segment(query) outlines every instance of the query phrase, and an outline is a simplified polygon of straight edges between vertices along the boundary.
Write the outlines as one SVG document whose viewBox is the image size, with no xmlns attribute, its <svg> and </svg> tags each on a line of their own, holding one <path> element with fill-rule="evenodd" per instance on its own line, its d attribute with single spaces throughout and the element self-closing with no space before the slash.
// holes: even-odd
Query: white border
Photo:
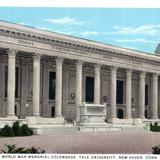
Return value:
<svg viewBox="0 0 160 160">
<path fill-rule="evenodd" d="M 160 8 L 160 1 L 158 0 L 0 0 L 0 7 L 9 7 L 7 6 L 16 7 L 88 7 L 105 8 L 107 7 L 112 8 L 133 8 Z"/>
</svg>

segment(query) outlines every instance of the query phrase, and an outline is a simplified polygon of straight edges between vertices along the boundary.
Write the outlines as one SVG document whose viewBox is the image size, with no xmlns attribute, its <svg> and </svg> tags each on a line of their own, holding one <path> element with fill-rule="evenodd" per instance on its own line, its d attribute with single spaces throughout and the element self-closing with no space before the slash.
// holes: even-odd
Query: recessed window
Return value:
<svg viewBox="0 0 160 160">
<path fill-rule="evenodd" d="M 117 80 L 117 96 L 116 100 L 117 104 L 123 104 L 123 100 L 124 90 L 124 82 L 119 80 Z"/>
<path fill-rule="evenodd" d="M 94 102 L 94 77 L 86 77 L 86 86 L 85 87 L 86 89 L 85 92 L 86 90 L 85 95 L 85 101 L 88 102 Z"/>
<path fill-rule="evenodd" d="M 55 98 L 55 93 L 56 79 L 56 73 L 54 72 L 49 72 L 49 98 L 50 100 L 54 100 Z"/>
<path fill-rule="evenodd" d="M 148 105 L 148 85 L 146 83 L 145 88 L 145 105 Z"/>
</svg>

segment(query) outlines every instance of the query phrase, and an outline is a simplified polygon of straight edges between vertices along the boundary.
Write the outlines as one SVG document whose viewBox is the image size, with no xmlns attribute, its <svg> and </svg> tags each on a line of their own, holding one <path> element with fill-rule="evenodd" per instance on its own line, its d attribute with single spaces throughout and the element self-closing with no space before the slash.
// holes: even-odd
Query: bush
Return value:
<svg viewBox="0 0 160 160">
<path fill-rule="evenodd" d="M 33 135 L 33 131 L 27 126 L 29 125 L 24 124 L 21 126 L 20 127 L 19 122 L 14 122 L 12 127 L 11 127 L 7 125 L 3 126 L 5 127 L 0 130 L 0 135 L 3 136 L 7 137 L 18 136 L 29 136 Z"/>
<path fill-rule="evenodd" d="M 156 147 L 152 147 L 152 153 L 155 154 L 160 154 L 160 146 L 154 146 Z"/>
<path fill-rule="evenodd" d="M 0 131 L 0 135 L 3 136 L 10 137 L 14 136 L 14 133 L 12 127 L 11 127 L 7 125 L 5 125 L 4 128 L 3 127 Z"/>
<path fill-rule="evenodd" d="M 23 124 L 21 128 L 22 132 L 22 135 L 25 136 L 29 136 L 33 135 L 33 131 L 27 126 L 29 125 Z"/>
<path fill-rule="evenodd" d="M 19 122 L 14 122 L 12 127 L 14 135 L 17 136 L 22 136 L 22 130 L 20 126 L 19 127 Z"/>
<path fill-rule="evenodd" d="M 150 125 L 150 131 L 155 132 L 160 132 L 160 127 L 156 121 L 153 126 L 152 122 Z"/>
<path fill-rule="evenodd" d="M 5 150 L 1 150 L 2 153 L 29 153 L 27 154 L 39 153 L 37 154 L 45 153 L 45 151 L 43 150 L 39 150 L 39 149 L 34 147 L 28 148 L 20 147 L 16 147 L 16 145 L 5 145 L 7 149 Z"/>
<path fill-rule="evenodd" d="M 74 117 L 66 117 L 65 119 L 66 123 L 74 123 L 75 119 Z"/>
</svg>

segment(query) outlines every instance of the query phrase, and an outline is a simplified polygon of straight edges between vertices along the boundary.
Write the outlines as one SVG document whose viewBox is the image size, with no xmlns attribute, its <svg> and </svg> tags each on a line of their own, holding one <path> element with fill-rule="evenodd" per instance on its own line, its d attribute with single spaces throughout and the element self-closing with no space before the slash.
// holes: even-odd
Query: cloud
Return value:
<svg viewBox="0 0 160 160">
<path fill-rule="evenodd" d="M 25 22 L 20 22 L 17 24 L 23 25 L 27 25 L 27 23 Z"/>
<path fill-rule="evenodd" d="M 134 39 L 113 39 L 114 41 L 118 42 L 131 43 L 129 42 L 134 43 L 157 43 L 158 41 L 147 40 L 142 38 L 136 38 Z"/>
<path fill-rule="evenodd" d="M 82 25 L 86 22 L 84 21 L 79 21 L 73 18 L 67 17 L 63 17 L 65 18 L 56 18 L 58 19 L 51 18 L 45 19 L 42 21 L 48 22 L 53 24 L 66 25 Z"/>
<path fill-rule="evenodd" d="M 121 35 L 120 34 L 122 35 L 127 34 L 125 35 L 129 34 L 132 35 L 139 34 L 143 35 L 141 34 L 146 35 L 155 35 L 160 34 L 160 24 L 156 24 L 158 25 L 144 25 L 136 27 L 125 27 L 115 26 L 111 27 L 116 31 L 109 33 L 103 33 L 106 34 L 117 34 Z"/>
<path fill-rule="evenodd" d="M 83 31 L 85 32 L 81 32 L 79 35 L 83 36 L 87 36 L 98 35 L 98 32 L 92 31 Z"/>
</svg>

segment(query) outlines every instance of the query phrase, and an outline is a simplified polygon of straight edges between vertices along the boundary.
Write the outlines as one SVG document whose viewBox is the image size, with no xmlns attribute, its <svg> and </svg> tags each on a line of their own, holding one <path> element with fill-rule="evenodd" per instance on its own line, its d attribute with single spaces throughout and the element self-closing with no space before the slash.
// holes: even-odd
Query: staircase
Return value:
<svg viewBox="0 0 160 160">
<path fill-rule="evenodd" d="M 75 126 L 70 125 L 66 126 L 58 125 L 60 126 L 56 125 L 38 125 L 34 126 L 35 125 L 31 126 L 32 130 L 33 128 L 34 134 L 47 135 L 62 134 L 78 133 L 79 131 L 77 127 Z"/>
</svg>

